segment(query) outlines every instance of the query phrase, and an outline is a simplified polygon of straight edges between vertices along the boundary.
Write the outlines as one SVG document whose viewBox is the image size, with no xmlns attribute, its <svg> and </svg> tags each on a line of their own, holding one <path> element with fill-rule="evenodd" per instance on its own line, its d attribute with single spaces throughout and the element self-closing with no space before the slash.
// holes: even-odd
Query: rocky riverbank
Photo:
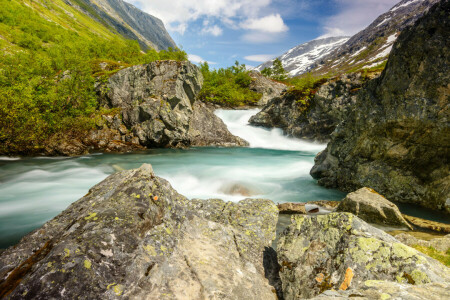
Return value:
<svg viewBox="0 0 450 300">
<path fill-rule="evenodd" d="M 450 2 L 441 1 L 413 26 L 403 31 L 395 43 L 386 67 L 381 76 L 368 84 L 367 88 L 363 89 L 351 113 L 336 129 L 326 150 L 318 155 L 311 174 L 321 185 L 337 188 L 344 191 L 352 191 L 364 186 L 371 187 L 393 201 L 414 203 L 437 210 L 450 212 L 450 182 L 449 171 L 450 127 L 448 121 L 450 102 L 448 85 L 450 81 L 449 63 L 450 59 L 449 45 L 450 25 L 448 15 L 450 11 Z"/>
<path fill-rule="evenodd" d="M 253 116 L 249 121 L 252 125 L 270 128 L 281 128 L 288 135 L 300 138 L 322 142 L 328 141 L 331 134 L 339 123 L 343 120 L 355 104 L 358 91 L 369 78 L 359 73 L 346 74 L 324 81 L 317 90 L 313 97 L 307 102 L 298 101 L 298 96 L 294 93 L 287 92 L 270 100 L 257 115 Z M 370 74 L 371 78 L 380 74 L 375 74 Z"/>
<path fill-rule="evenodd" d="M 215 116 L 212 109 L 196 99 L 198 93 L 201 89 L 203 82 L 203 78 L 199 68 L 189 62 L 167 61 L 159 61 L 144 65 L 140 65 L 120 70 L 105 82 L 99 82 L 96 88 L 101 106 L 112 111 L 97 122 L 97 128 L 89 132 L 84 136 L 67 136 L 62 143 L 60 137 L 56 137 L 49 142 L 46 151 L 45 155 L 77 155 L 86 153 L 90 151 L 115 152 L 124 152 L 150 148 L 184 147 L 193 146 L 246 146 L 247 142 L 231 134 L 222 120 Z"/>
<path fill-rule="evenodd" d="M 271 247 L 278 219 L 278 207 L 270 200 L 248 199 L 235 203 L 214 199 L 208 200 L 189 200 L 175 191 L 167 181 L 156 176 L 151 166 L 144 164 L 141 168 L 115 173 L 92 188 L 87 195 L 75 202 L 59 215 L 0 254 L 0 299 L 69 298 L 110 299 L 298 299 L 315 297 L 384 294 L 394 296 L 401 292 L 406 297 L 432 292 L 437 297 L 445 294 L 450 285 L 450 269 L 424 254 L 408 246 L 350 213 L 338 212 L 322 215 L 294 215 L 290 225 L 279 235 L 276 250 Z"/>
</svg>

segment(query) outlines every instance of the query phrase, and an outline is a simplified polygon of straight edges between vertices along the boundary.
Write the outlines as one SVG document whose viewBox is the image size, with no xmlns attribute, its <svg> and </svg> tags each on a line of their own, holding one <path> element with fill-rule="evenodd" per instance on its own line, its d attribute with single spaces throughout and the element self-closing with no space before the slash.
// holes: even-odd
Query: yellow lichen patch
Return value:
<svg viewBox="0 0 450 300">
<path fill-rule="evenodd" d="M 410 258 L 411 257 L 417 254 L 416 250 L 415 250 L 412 248 L 401 243 L 394 243 L 393 246 L 393 254 L 404 259 Z"/>
<path fill-rule="evenodd" d="M 391 296 L 389 294 L 383 293 L 380 295 L 380 299 L 382 300 L 386 300 L 391 298 Z"/>
<path fill-rule="evenodd" d="M 88 269 L 92 268 L 91 267 L 91 261 L 89 260 L 84 260 L 84 267 Z"/>
<path fill-rule="evenodd" d="M 109 290 L 111 286 L 113 286 L 117 284 L 115 283 L 111 283 L 113 284 L 109 284 L 107 287 L 107 290 Z"/>
<path fill-rule="evenodd" d="M 119 220 L 119 218 L 117 217 L 115 217 L 115 220 Z"/>
<path fill-rule="evenodd" d="M 117 285 L 116 285 L 113 287 L 114 293 L 118 296 L 122 295 L 123 291 L 123 286 L 119 284 Z"/>
<path fill-rule="evenodd" d="M 136 194 L 138 195 L 135 195 L 135 198 L 140 199 L 140 194 Z"/>
<path fill-rule="evenodd" d="M 345 273 L 344 281 L 342 283 L 339 289 L 342 290 L 347 290 L 350 286 L 352 279 L 354 276 L 353 270 L 349 267 L 348 267 Z"/>
<path fill-rule="evenodd" d="M 53 263 L 52 262 L 48 262 L 47 267 L 50 268 L 52 267 Z"/>
<path fill-rule="evenodd" d="M 65 248 L 64 251 L 65 251 L 65 255 L 64 258 L 66 258 L 70 256 L 70 250 L 67 248 Z"/>
<path fill-rule="evenodd" d="M 430 280 L 426 274 L 421 271 L 416 269 L 417 270 L 412 271 L 411 274 L 412 279 L 414 280 L 416 284 L 422 284 L 429 283 L 430 281 Z"/>
<path fill-rule="evenodd" d="M 373 238 L 364 238 L 360 237 L 362 238 L 358 238 L 357 242 L 361 249 L 361 250 L 366 251 L 371 251 L 371 252 L 375 251 L 379 249 L 381 245 L 381 241 L 377 239 Z"/>
<path fill-rule="evenodd" d="M 144 250 L 150 255 L 152 256 L 156 256 L 157 255 L 156 251 L 154 247 L 150 245 L 145 245 L 147 246 L 143 246 Z"/>
<path fill-rule="evenodd" d="M 97 213 L 93 212 L 95 213 L 91 213 L 89 216 L 85 217 L 85 220 L 89 220 L 95 218 L 97 215 Z"/>
<path fill-rule="evenodd" d="M 375 287 L 379 285 L 379 284 L 383 284 L 385 282 L 381 280 L 368 280 L 364 282 L 365 286 L 370 287 Z"/>
</svg>

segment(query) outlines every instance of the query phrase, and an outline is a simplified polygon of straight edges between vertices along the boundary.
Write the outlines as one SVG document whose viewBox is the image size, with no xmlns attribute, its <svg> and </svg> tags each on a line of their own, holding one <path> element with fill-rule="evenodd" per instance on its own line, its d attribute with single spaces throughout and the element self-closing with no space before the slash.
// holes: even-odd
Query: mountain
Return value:
<svg viewBox="0 0 450 300">
<path fill-rule="evenodd" d="M 177 46 L 166 30 L 161 20 L 142 11 L 132 5 L 121 0 L 65 0 L 66 3 L 85 13 L 104 25 L 128 39 L 138 40 L 140 45 L 144 49 L 150 47 L 157 50 L 166 49 L 170 47 L 174 48 Z"/>
<path fill-rule="evenodd" d="M 308 71 L 320 60 L 325 56 L 329 54 L 332 50 L 346 42 L 350 38 L 346 37 L 331 37 L 329 38 L 317 39 L 297 46 L 291 49 L 282 55 L 278 57 L 281 61 L 285 69 L 289 74 L 292 77 L 302 74 Z M 272 67 L 273 59 L 262 64 L 255 68 L 257 70 L 262 71 L 263 69 Z"/>
<path fill-rule="evenodd" d="M 364 68 L 371 68 L 385 63 L 395 41 L 402 30 L 412 25 L 432 6 L 440 0 L 402 0 L 393 7 L 387 12 L 381 15 L 366 28 L 353 36 L 346 42 L 335 49 L 314 67 L 313 72 L 317 74 L 352 72 Z"/>
</svg>

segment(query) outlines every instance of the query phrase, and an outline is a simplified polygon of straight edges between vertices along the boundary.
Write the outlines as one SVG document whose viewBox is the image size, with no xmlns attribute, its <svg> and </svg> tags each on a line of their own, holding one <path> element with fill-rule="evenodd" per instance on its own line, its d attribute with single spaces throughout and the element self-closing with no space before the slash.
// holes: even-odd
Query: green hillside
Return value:
<svg viewBox="0 0 450 300">
<path fill-rule="evenodd" d="M 0 0 L 0 154 L 29 154 L 39 152 L 49 137 L 56 133 L 67 131 L 83 132 L 94 126 L 95 118 L 102 113 L 98 108 L 94 84 L 95 80 L 101 80 L 101 76 L 107 76 L 121 68 L 132 65 L 146 63 L 161 59 L 169 59 L 186 60 L 186 53 L 178 50 L 156 51 L 151 49 L 145 53 L 141 49 L 137 41 L 127 40 L 105 24 L 99 22 L 59 0 L 22 1 L 16 0 Z M 113 68 L 106 71 L 98 69 L 101 61 L 107 61 Z"/>
</svg>

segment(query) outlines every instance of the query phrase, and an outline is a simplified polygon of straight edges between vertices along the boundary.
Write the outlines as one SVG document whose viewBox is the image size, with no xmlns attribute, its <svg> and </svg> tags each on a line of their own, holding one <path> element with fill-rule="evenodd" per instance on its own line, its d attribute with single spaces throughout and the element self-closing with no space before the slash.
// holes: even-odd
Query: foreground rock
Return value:
<svg viewBox="0 0 450 300">
<path fill-rule="evenodd" d="M 257 114 L 250 119 L 250 123 L 257 126 L 282 128 L 286 134 L 296 137 L 319 141 L 320 142 L 328 141 L 331 134 L 339 123 L 341 122 L 352 108 L 356 101 L 357 92 L 363 85 L 365 78 L 359 73 L 347 74 L 325 81 L 321 86 L 317 87 L 317 91 L 311 100 L 301 101 L 296 93 L 288 92 L 281 96 L 272 100 Z"/>
<path fill-rule="evenodd" d="M 381 76 L 368 84 L 357 101 L 355 108 L 334 132 L 326 150 L 317 155 L 311 174 L 321 185 L 337 188 L 344 191 L 352 191 L 365 186 L 376 190 L 392 201 L 414 203 L 434 209 L 450 212 L 450 202 L 448 198 L 450 191 L 450 165 L 449 160 L 450 138 L 450 127 L 448 122 L 450 113 L 450 90 L 448 85 L 450 81 L 450 38 L 449 1 L 441 1 L 412 27 L 403 31 L 395 43 L 386 67 Z"/>
<path fill-rule="evenodd" d="M 349 213 L 330 213 L 332 214 L 315 216 L 297 215 L 292 218 L 292 223 L 282 234 L 278 243 L 278 260 L 281 266 L 280 276 L 283 283 L 283 292 L 285 299 L 310 298 L 330 289 L 354 291 L 362 288 L 372 280 L 379 280 L 413 284 L 440 283 L 447 284 L 450 280 L 450 269 L 433 259 L 399 242 L 395 238 L 384 232 L 369 225 L 357 217 Z"/>
<path fill-rule="evenodd" d="M 264 275 L 263 262 L 263 253 L 274 238 L 278 212 L 276 206 L 269 200 L 246 199 L 238 203 L 226 203 L 220 200 L 190 201 L 172 189 L 168 182 L 154 175 L 150 165 L 144 165 L 138 169 L 116 173 L 91 189 L 88 194 L 39 229 L 23 238 L 19 244 L 6 250 L 0 257 L 0 298 L 21 299 L 115 299 L 120 296 L 133 299 L 275 299 L 275 294 Z"/>
<path fill-rule="evenodd" d="M 107 82 L 101 83 L 97 86 L 101 106 L 116 112 L 104 117 L 97 125 L 97 129 L 92 131 L 86 137 L 73 138 L 64 143 L 50 143 L 46 150 L 51 154 L 79 154 L 94 150 L 110 152 L 163 147 L 212 146 L 247 146 L 247 142 L 231 134 L 221 119 L 214 115 L 213 111 L 200 101 L 196 101 L 196 97 L 203 84 L 203 78 L 199 69 L 189 62 L 167 61 L 159 61 L 144 65 L 140 65 L 120 70 L 109 78 Z"/>
<path fill-rule="evenodd" d="M 372 189 L 366 188 L 362 188 L 354 192 L 348 194 L 339 204 L 336 210 L 338 212 L 349 212 L 370 223 L 404 227 L 412 229 L 411 225 L 404 219 L 397 206 Z"/>
<path fill-rule="evenodd" d="M 343 290 L 335 291 L 327 291 L 312 299 L 332 299 L 336 300 L 345 299 L 356 299 L 360 300 L 365 299 L 412 299 L 417 300 L 421 299 L 434 300 L 440 300 L 448 298 L 448 292 L 450 288 L 450 284 L 446 283 L 433 283 L 421 285 L 418 286 L 387 281 L 370 280 L 365 282 L 364 286 L 356 290 L 342 291 Z"/>
<path fill-rule="evenodd" d="M 287 87 L 285 84 L 278 82 L 272 80 L 264 76 L 258 71 L 252 71 L 248 73 L 252 79 L 249 88 L 254 91 L 263 95 L 256 105 L 261 106 L 265 105 L 272 99 L 281 96 L 282 93 L 286 91 Z"/>
</svg>

